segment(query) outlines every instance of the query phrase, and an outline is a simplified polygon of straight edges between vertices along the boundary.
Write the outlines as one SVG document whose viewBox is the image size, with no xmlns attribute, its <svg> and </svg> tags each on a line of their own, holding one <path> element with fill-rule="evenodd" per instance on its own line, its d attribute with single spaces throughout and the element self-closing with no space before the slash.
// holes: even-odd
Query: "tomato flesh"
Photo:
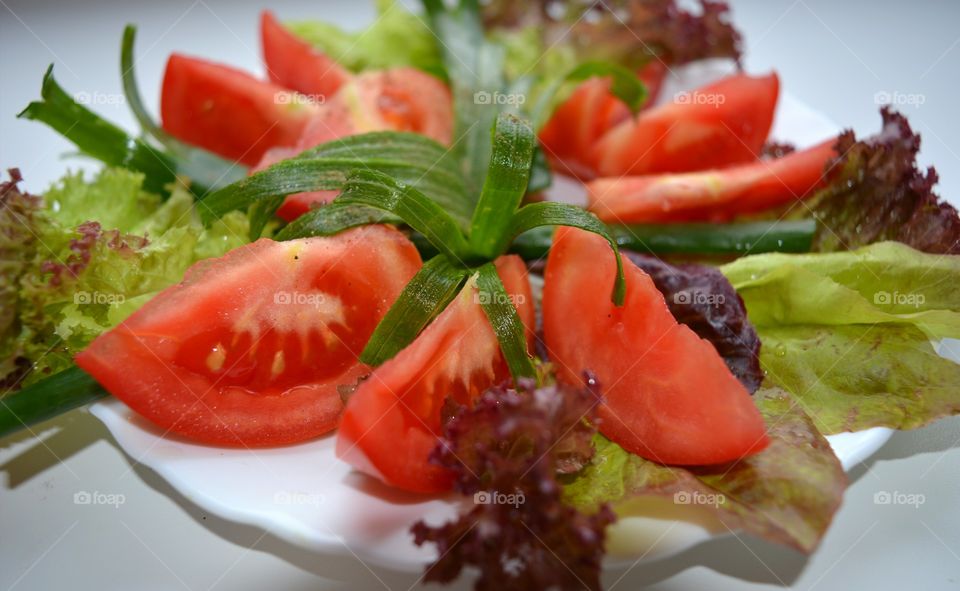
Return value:
<svg viewBox="0 0 960 591">
<path fill-rule="evenodd" d="M 539 134 L 539 138 L 549 159 L 557 170 L 565 174 L 586 180 L 595 176 L 590 164 L 596 142 L 613 127 L 631 117 L 629 108 L 610 91 L 611 81 L 609 77 L 596 77 L 581 83 L 567 100 L 557 107 Z M 639 71 L 638 76 L 647 87 L 648 96 L 645 108 L 655 101 L 660 89 L 666 70 L 661 62 L 653 61 Z"/>
<path fill-rule="evenodd" d="M 278 146 L 294 146 L 306 124 L 318 111 L 318 106 L 299 99 L 290 91 L 280 86 L 259 80 L 240 70 L 174 53 L 168 60 L 164 76 L 161 99 L 161 116 L 163 128 L 172 135 L 186 142 L 206 149 L 223 157 L 250 165 L 256 164 L 268 149 Z"/>
<path fill-rule="evenodd" d="M 624 121 L 612 128 L 597 142 L 591 158 L 591 169 L 600 177 L 705 170 L 756 161 L 771 129 L 779 92 L 779 82 L 776 74 L 758 77 L 739 74 L 728 77 L 690 93 L 679 95 L 671 102 L 644 111 L 637 118 Z"/>
<path fill-rule="evenodd" d="M 558 106 L 539 134 L 539 139 L 554 167 L 562 173 L 584 179 L 592 178 L 593 174 L 589 165 L 590 153 L 597 140 L 609 129 L 631 115 L 626 107 L 610 93 L 610 80 L 606 78 L 592 78 L 580 84 L 566 101 Z"/>
<path fill-rule="evenodd" d="M 270 11 L 264 10 L 261 14 L 261 37 L 263 57 L 269 79 L 274 83 L 303 94 L 318 102 L 322 102 L 334 95 L 341 86 L 351 78 L 351 74 L 327 55 L 317 50 L 309 43 L 299 38 L 281 24 Z"/>
<path fill-rule="evenodd" d="M 495 335 L 477 298 L 475 284 L 469 281 L 459 295 L 407 348 L 375 370 L 350 398 L 344 411 L 337 437 L 337 455 L 358 469 L 391 485 L 408 491 L 429 493 L 448 491 L 453 483 L 448 471 L 429 463 L 428 459 L 437 442 L 441 427 L 441 410 L 448 396 L 468 407 L 485 389 L 510 376 Z M 528 344 L 532 339 L 534 320 L 532 297 L 525 266 L 519 258 L 511 255 L 497 259 L 498 272 L 528 331 Z"/>
<path fill-rule="evenodd" d="M 296 155 L 303 151 L 342 137 L 374 131 L 392 130 L 420 133 L 446 145 L 451 141 L 453 126 L 452 104 L 449 91 L 438 79 L 411 68 L 401 68 L 380 72 L 365 73 L 344 84 L 332 99 L 323 104 L 305 126 L 295 146 L 290 148 L 275 148 L 268 151 L 250 172 L 259 171 L 279 161 Z M 290 222 L 318 205 L 331 201 L 338 193 L 334 191 L 314 191 L 289 195 L 277 212 L 278 217 Z"/>
<path fill-rule="evenodd" d="M 764 421 L 743 385 L 732 375 L 713 346 L 673 318 L 662 296 L 648 275 L 624 258 L 627 288 L 625 305 L 616 308 L 609 298 L 615 277 L 615 260 L 608 244 L 601 238 L 578 229 L 560 228 L 556 233 L 545 272 L 543 310 L 545 343 L 560 380 L 575 384 L 582 383 L 584 371 L 591 371 L 598 379 L 604 400 L 599 409 L 600 431 L 628 451 L 664 464 L 701 465 L 729 462 L 762 450 L 768 444 Z"/>
<path fill-rule="evenodd" d="M 448 89 L 439 79 L 414 68 L 397 68 L 388 70 L 364 73 L 356 77 L 352 84 L 344 85 L 336 99 L 347 108 L 356 133 L 385 130 L 406 131 L 422 134 L 444 145 L 449 145 L 452 140 L 453 126 L 452 98 Z M 305 141 L 311 143 L 317 140 L 309 136 Z"/>
<path fill-rule="evenodd" d="M 332 237 L 280 242 L 263 239 L 232 251 L 223 257 L 202 261 L 189 270 L 183 282 L 164 290 L 113 330 L 103 333 L 75 360 L 110 392 L 157 426 L 196 441 L 220 445 L 250 447 L 294 443 L 321 435 L 335 428 L 342 406 L 337 386 L 352 383 L 370 370 L 356 359 L 380 319 L 421 265 L 416 248 L 397 230 L 384 226 L 367 226 Z"/>
<path fill-rule="evenodd" d="M 825 165 L 835 156 L 836 137 L 810 148 L 792 153 L 772 161 L 759 161 L 749 164 L 711 171 L 657 175 L 631 176 L 597 179 L 586 184 L 591 208 L 603 221 L 627 223 L 676 222 L 683 221 L 728 221 L 739 214 L 753 213 L 788 204 L 808 196 L 824 182 Z"/>
</svg>

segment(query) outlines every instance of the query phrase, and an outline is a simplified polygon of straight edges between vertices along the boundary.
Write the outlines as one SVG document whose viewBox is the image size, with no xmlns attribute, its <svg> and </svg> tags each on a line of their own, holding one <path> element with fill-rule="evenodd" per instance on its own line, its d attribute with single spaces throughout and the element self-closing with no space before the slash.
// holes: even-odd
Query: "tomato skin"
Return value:
<svg viewBox="0 0 960 591">
<path fill-rule="evenodd" d="M 168 60 L 164 76 L 161 99 L 161 112 L 162 126 L 167 132 L 188 143 L 204 148 L 221 156 L 250 165 L 256 164 L 270 147 L 295 145 L 307 121 L 318 112 L 317 106 L 296 99 L 290 91 L 271 83 L 261 81 L 240 70 L 174 53 Z"/>
<path fill-rule="evenodd" d="M 792 153 L 773 161 L 761 161 L 718 170 L 687 173 L 601 178 L 587 183 L 589 209 L 605 221 L 627 223 L 698 221 L 728 221 L 740 214 L 757 212 L 787 204 L 810 195 L 817 188 L 823 184 L 825 167 L 828 161 L 835 156 L 836 137 L 810 148 Z"/>
<path fill-rule="evenodd" d="M 557 106 L 550 118 L 538 134 L 543 148 L 555 169 L 565 174 L 586 180 L 596 177 L 590 164 L 596 142 L 614 126 L 630 118 L 631 114 L 627 106 L 612 94 L 610 77 L 595 77 L 582 82 L 567 100 Z M 653 104 L 659 94 L 667 69 L 661 61 L 653 60 L 641 69 L 637 74 L 647 87 L 648 97 L 643 109 Z"/>
<path fill-rule="evenodd" d="M 590 162 L 592 170 L 600 177 L 706 170 L 756 161 L 771 128 L 779 92 L 779 79 L 774 73 L 767 76 L 753 77 L 742 74 L 733 75 L 684 95 L 680 95 L 671 102 L 643 111 L 636 120 L 623 121 L 608 131 L 597 143 Z"/>
<path fill-rule="evenodd" d="M 332 237 L 280 242 L 263 239 L 191 267 L 182 283 L 166 289 L 114 329 L 103 334 L 75 358 L 78 365 L 128 406 L 162 429 L 202 443 L 242 447 L 275 446 L 303 441 L 327 433 L 336 426 L 342 407 L 337 385 L 352 384 L 369 371 L 356 358 L 380 319 L 421 265 L 418 252 L 401 232 L 386 226 L 367 226 Z"/>
<path fill-rule="evenodd" d="M 337 455 L 361 471 L 395 487 L 414 492 L 433 493 L 448 491 L 452 485 L 452 475 L 446 470 L 428 462 L 428 458 L 437 444 L 441 426 L 441 410 L 448 392 L 459 403 L 469 406 L 485 389 L 510 376 L 495 335 L 477 299 L 475 285 L 469 284 L 411 345 L 376 369 L 348 400 L 337 435 Z M 498 272 L 527 329 L 528 347 L 532 341 L 534 321 L 533 301 L 525 265 L 518 257 L 511 255 L 497 259 Z"/>
<path fill-rule="evenodd" d="M 342 85 L 350 79 L 352 75 L 328 56 L 316 49 L 309 43 L 299 38 L 283 26 L 268 9 L 261 12 L 261 38 L 263 57 L 269 79 L 273 83 L 309 96 L 318 102 L 322 102 L 332 97 Z"/>
<path fill-rule="evenodd" d="M 557 107 L 539 134 L 539 139 L 555 169 L 565 174 L 587 180 L 594 176 L 589 164 L 590 154 L 596 141 L 612 127 L 630 116 L 629 109 L 610 93 L 610 79 L 597 77 L 587 80 L 579 85 L 568 99 Z"/>
<path fill-rule="evenodd" d="M 735 460 L 762 450 L 768 443 L 764 421 L 746 390 L 730 372 L 712 345 L 673 319 L 662 296 L 648 276 L 628 260 L 624 259 L 627 287 L 625 306 L 616 308 L 609 299 L 616 272 L 613 254 L 604 239 L 574 228 L 558 228 L 545 271 L 543 309 L 545 343 L 561 381 L 579 384 L 586 369 L 597 377 L 604 400 L 599 410 L 600 432 L 631 452 L 662 464 L 689 465 L 715 464 Z"/>
</svg>

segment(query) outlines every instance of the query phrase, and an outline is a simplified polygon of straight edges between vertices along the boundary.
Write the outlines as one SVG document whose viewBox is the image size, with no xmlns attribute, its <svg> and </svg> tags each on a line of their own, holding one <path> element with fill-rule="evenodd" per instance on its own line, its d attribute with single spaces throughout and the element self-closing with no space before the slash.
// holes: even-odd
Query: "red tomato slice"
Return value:
<svg viewBox="0 0 960 591">
<path fill-rule="evenodd" d="M 596 235 L 572 228 L 558 228 L 549 256 L 544 279 L 543 316 L 545 343 L 558 372 L 558 378 L 569 383 L 581 383 L 585 369 L 596 374 L 604 399 L 599 411 L 600 431 L 630 452 L 663 464 L 700 465 L 728 462 L 762 450 L 768 443 L 763 419 L 744 387 L 730 372 L 713 346 L 674 319 L 650 277 L 624 258 L 627 286 L 625 305 L 617 309 L 609 299 L 615 276 L 615 261 L 609 245 Z"/>
<path fill-rule="evenodd" d="M 261 36 L 263 57 L 269 79 L 274 83 L 303 94 L 319 102 L 324 102 L 333 96 L 342 85 L 351 78 L 351 74 L 328 56 L 314 48 L 311 44 L 299 38 L 280 24 L 270 10 L 264 10 L 261 14 Z"/>
<path fill-rule="evenodd" d="M 452 98 L 449 89 L 438 79 L 415 68 L 398 68 L 379 72 L 367 72 L 357 77 L 354 85 L 345 87 L 340 98 L 352 112 L 356 127 L 360 132 L 382 130 L 408 131 L 422 134 L 444 145 L 448 145 L 452 142 L 453 124 Z"/>
<path fill-rule="evenodd" d="M 539 139 L 554 167 L 560 172 L 586 180 L 595 177 L 590 164 L 595 144 L 608 130 L 631 117 L 627 106 L 610 92 L 611 81 L 609 77 L 599 77 L 590 79 L 580 84 L 569 98 L 558 106 L 539 133 Z M 648 93 L 647 105 L 652 104 L 659 93 L 666 69 L 660 61 L 652 61 L 638 72 L 638 77 L 647 85 Z"/>
<path fill-rule="evenodd" d="M 332 99 L 323 104 L 305 127 L 294 148 L 275 148 L 267 151 L 251 172 L 255 172 L 279 161 L 293 156 L 305 150 L 342 137 L 373 131 L 394 130 L 420 133 L 444 144 L 450 144 L 453 128 L 452 99 L 447 88 L 436 78 L 411 68 L 401 68 L 382 72 L 365 73 L 346 83 Z M 337 191 L 317 191 L 290 195 L 276 214 L 289 222 L 320 204 L 329 202 L 337 195 Z"/>
<path fill-rule="evenodd" d="M 713 171 L 596 179 L 587 184 L 590 209 L 603 220 L 627 223 L 686 221 L 727 221 L 740 214 L 756 212 L 787 204 L 810 195 L 822 182 L 826 164 L 835 154 L 836 137 L 810 148 L 792 153 L 773 161 L 762 161 Z"/>
<path fill-rule="evenodd" d="M 640 114 L 636 120 L 626 120 L 614 127 L 597 142 L 591 161 L 592 169 L 601 177 L 715 169 L 757 160 L 771 127 L 779 91 L 777 74 L 759 77 L 737 74 L 703 87 L 691 93 L 678 95 L 672 102 L 652 108 Z"/>
<path fill-rule="evenodd" d="M 578 86 L 569 98 L 557 107 L 538 135 L 546 153 L 557 170 L 568 175 L 586 179 L 594 176 L 589 165 L 590 154 L 596 141 L 609 129 L 630 116 L 628 108 L 610 93 L 610 78 L 591 78 Z"/>
<path fill-rule="evenodd" d="M 318 107 L 282 87 L 258 80 L 246 73 L 229 67 L 174 53 L 168 60 L 164 77 L 161 100 L 161 115 L 163 128 L 172 135 L 188 143 L 204 148 L 221 156 L 250 165 L 256 164 L 270 147 L 295 145 L 307 121 L 318 112 Z"/>
<path fill-rule="evenodd" d="M 469 282 L 458 296 L 424 331 L 415 341 L 396 356 L 376 369 L 348 400 L 341 422 L 337 439 L 337 454 L 356 468 L 393 486 L 409 491 L 430 493 L 448 491 L 453 483 L 449 472 L 427 462 L 441 432 L 441 411 L 448 395 L 468 407 L 485 390 L 509 375 L 495 335 L 477 298 L 476 286 Z M 533 338 L 534 310 L 525 264 L 517 256 L 505 256 L 497 260 L 498 272 L 528 330 L 528 342 Z"/>
<path fill-rule="evenodd" d="M 279 242 L 264 239 L 234 250 L 219 259 L 206 260 L 190 268 L 183 282 L 164 290 L 121 324 L 99 337 L 75 360 L 115 397 L 161 428 L 204 443 L 247 447 L 280 445 L 306 440 L 334 429 L 343 405 L 336 386 L 353 383 L 370 370 L 356 359 L 380 319 L 421 265 L 417 250 L 398 230 L 385 226 L 367 226 L 332 237 Z"/>
</svg>

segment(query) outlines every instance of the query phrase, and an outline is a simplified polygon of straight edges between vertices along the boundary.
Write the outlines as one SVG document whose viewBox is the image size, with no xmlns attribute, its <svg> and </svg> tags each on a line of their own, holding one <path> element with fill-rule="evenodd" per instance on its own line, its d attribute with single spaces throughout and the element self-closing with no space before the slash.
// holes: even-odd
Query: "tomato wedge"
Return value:
<svg viewBox="0 0 960 591">
<path fill-rule="evenodd" d="M 678 95 L 672 102 L 655 107 L 641 113 L 637 119 L 623 121 L 609 131 L 597 142 L 590 161 L 592 170 L 601 177 L 715 169 L 757 160 L 771 127 L 779 93 L 779 82 L 775 73 L 757 78 L 738 73 L 690 93 Z"/>
<path fill-rule="evenodd" d="M 663 464 L 688 465 L 716 464 L 736 460 L 761 450 L 768 444 L 764 421 L 745 388 L 730 372 L 713 346 L 685 326 L 677 323 L 650 277 L 624 258 L 627 286 L 625 305 L 618 308 L 609 299 L 615 276 L 615 261 L 609 245 L 596 235 L 572 228 L 557 229 L 545 271 L 543 313 L 545 343 L 560 379 L 569 383 L 581 383 L 584 370 L 596 374 L 604 399 L 599 411 L 601 432 L 630 452 Z"/>
<path fill-rule="evenodd" d="M 395 357 L 376 369 L 348 400 L 337 435 L 337 455 L 358 469 L 391 485 L 408 491 L 430 493 L 448 491 L 452 485 L 452 478 L 448 471 L 429 463 L 428 459 L 437 442 L 441 427 L 441 410 L 448 396 L 468 407 L 485 390 L 509 375 L 495 335 L 477 298 L 476 286 L 471 280 L 456 298 L 423 332 L 416 340 Z M 525 264 L 517 257 L 512 255 L 499 258 L 496 266 L 503 282 L 528 330 L 528 342 L 533 339 L 534 309 Z"/>
<path fill-rule="evenodd" d="M 438 79 L 417 69 L 405 67 L 376 72 L 367 72 L 357 77 L 354 84 L 344 87 L 340 98 L 352 112 L 356 127 L 360 132 L 382 130 L 408 131 L 421 134 L 447 146 L 452 142 L 453 124 L 452 98 L 449 89 Z"/>
<path fill-rule="evenodd" d="M 163 82 L 161 101 L 162 126 L 170 134 L 188 143 L 204 148 L 221 156 L 254 166 L 269 148 L 279 146 L 294 146 L 307 122 L 318 113 L 318 106 L 278 85 L 258 80 L 245 72 L 222 65 L 173 53 L 168 60 Z"/>
<path fill-rule="evenodd" d="M 617 124 L 630 118 L 630 112 L 626 105 L 610 92 L 611 81 L 609 77 L 590 78 L 578 86 L 569 98 L 558 106 L 540 132 L 539 139 L 554 167 L 560 172 L 586 180 L 595 176 L 589 163 L 596 143 L 605 133 Z M 665 65 L 658 61 L 652 61 L 637 74 L 647 87 L 648 93 L 647 105 L 653 104 L 658 94 L 666 71 Z"/>
<path fill-rule="evenodd" d="M 568 99 L 557 107 L 539 134 L 539 139 L 555 169 L 565 174 L 579 178 L 588 179 L 594 176 L 589 163 L 592 150 L 597 140 L 612 127 L 630 116 L 629 110 L 610 93 L 610 78 L 592 78 L 579 85 Z"/>
<path fill-rule="evenodd" d="M 323 102 L 333 96 L 341 86 L 351 78 L 351 74 L 323 52 L 318 51 L 309 43 L 299 38 L 281 24 L 269 10 L 264 10 L 261 14 L 261 36 L 263 57 L 269 79 L 274 83 L 303 94 L 319 102 Z"/>
<path fill-rule="evenodd" d="M 255 172 L 283 159 L 291 157 L 305 150 L 345 136 L 384 130 L 409 131 L 422 134 L 444 144 L 450 144 L 453 130 L 453 118 L 451 96 L 448 89 L 436 78 L 411 68 L 400 68 L 386 71 L 365 73 L 344 84 L 333 98 L 322 105 L 305 126 L 294 148 L 275 148 L 267 151 L 250 172 Z M 276 214 L 284 220 L 291 221 L 317 205 L 328 202 L 336 196 L 336 191 L 317 191 L 294 194 L 288 197 Z"/>
<path fill-rule="evenodd" d="M 821 184 L 828 161 L 836 156 L 836 137 L 810 148 L 792 153 L 772 161 L 763 161 L 712 171 L 596 179 L 586 184 L 592 212 L 605 221 L 637 223 L 683 221 L 727 221 L 740 214 L 757 212 L 787 204 L 810 195 Z"/>
<path fill-rule="evenodd" d="M 248 447 L 281 445 L 310 439 L 334 429 L 343 406 L 336 386 L 353 383 L 370 370 L 356 359 L 380 319 L 421 265 L 419 253 L 400 231 L 386 226 L 367 226 L 332 237 L 279 242 L 264 239 L 234 250 L 219 259 L 206 260 L 190 268 L 183 282 L 164 290 L 117 327 L 103 334 L 75 358 L 77 363 L 111 393 L 157 426 L 196 441 L 219 445 Z"/>
</svg>

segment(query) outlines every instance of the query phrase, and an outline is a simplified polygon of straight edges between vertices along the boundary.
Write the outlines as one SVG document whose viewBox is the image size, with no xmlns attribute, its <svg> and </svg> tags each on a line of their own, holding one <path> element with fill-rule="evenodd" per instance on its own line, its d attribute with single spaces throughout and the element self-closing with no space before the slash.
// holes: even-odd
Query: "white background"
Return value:
<svg viewBox="0 0 960 591">
<path fill-rule="evenodd" d="M 42 441 L 24 434 L 0 441 L 0 589 L 296 589 L 409 589 L 416 580 L 367 571 L 362 564 L 324 562 L 251 528 L 230 524 L 205 514 L 145 469 L 132 467 L 96 420 L 81 410 L 38 428 Z M 844 504 L 820 549 L 809 559 L 758 541 L 728 539 L 709 543 L 682 556 L 633 570 L 624 579 L 607 581 L 609 588 L 633 590 L 647 584 L 656 589 L 956 589 L 960 582 L 960 420 L 952 418 L 922 430 L 897 434 L 870 462 L 856 469 Z M 801 0 L 733 1 L 735 21 L 746 37 L 747 71 L 758 73 L 776 67 L 785 89 L 841 124 L 866 135 L 879 128 L 876 93 L 910 95 L 923 104 L 900 106 L 923 137 L 922 163 L 938 165 L 943 196 L 960 204 L 960 118 L 957 113 L 960 73 L 960 2 L 924 0 L 910 2 Z M 106 96 L 120 93 L 118 51 L 123 24 L 138 23 L 138 65 L 142 91 L 154 107 L 164 62 L 171 50 L 191 53 L 259 71 L 257 14 L 264 1 L 176 0 L 140 4 L 119 0 L 59 2 L 52 0 L 0 0 L 0 167 L 20 166 L 30 190 L 39 192 L 76 161 L 59 159 L 71 146 L 40 124 L 15 120 L 14 115 L 37 96 L 45 66 L 53 61 L 58 79 L 70 92 Z M 283 19 L 318 17 L 356 28 L 373 18 L 372 6 L 357 2 L 270 2 L 271 8 Z M 923 495 L 925 502 L 917 507 L 874 504 L 874 495 L 881 491 Z M 124 496 L 120 507 L 74 504 L 74 494 L 83 490 Z M 132 130 L 134 124 L 126 106 L 105 100 L 94 109 Z M 332 581 L 350 575 L 351 584 Z"/>
</svg>

